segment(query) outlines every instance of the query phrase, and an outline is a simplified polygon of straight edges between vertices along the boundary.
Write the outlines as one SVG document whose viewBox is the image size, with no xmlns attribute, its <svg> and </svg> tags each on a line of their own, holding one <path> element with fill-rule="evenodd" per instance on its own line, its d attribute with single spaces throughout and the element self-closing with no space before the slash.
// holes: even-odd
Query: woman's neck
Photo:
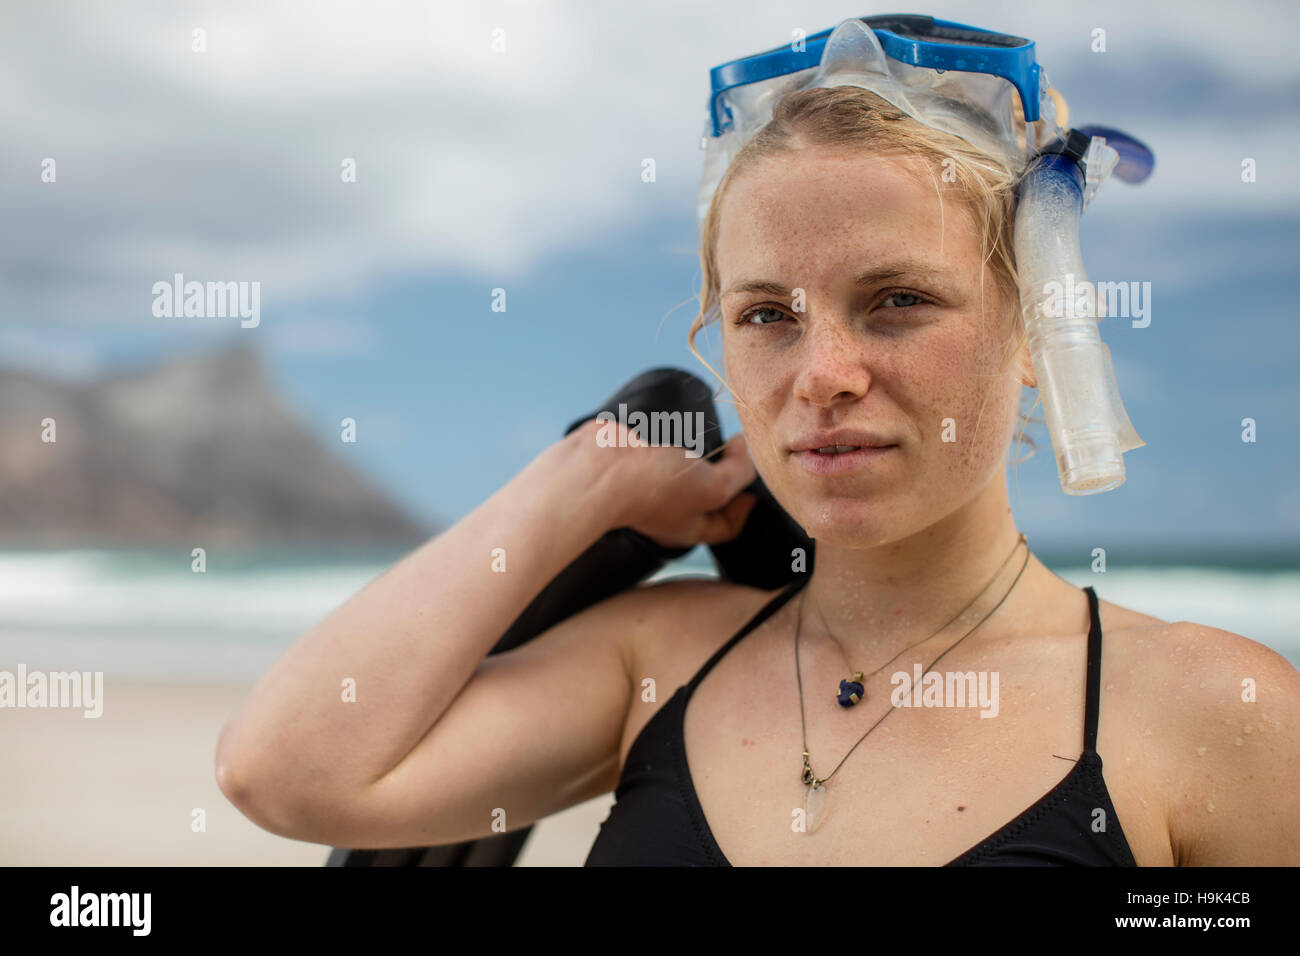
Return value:
<svg viewBox="0 0 1300 956">
<path fill-rule="evenodd" d="M 975 501 L 909 537 L 875 547 L 855 548 L 817 540 L 814 571 L 802 600 L 801 640 L 836 642 L 852 668 L 864 668 L 930 638 L 968 609 L 957 624 L 963 633 L 995 606 L 1015 581 L 1015 589 L 998 611 L 1000 616 L 1019 614 L 1009 600 L 1043 588 L 1045 576 L 1062 583 L 1027 553 L 1006 501 L 1004 481 L 994 481 Z M 1031 559 L 1017 582 L 1016 578 L 1027 557 Z"/>
</svg>

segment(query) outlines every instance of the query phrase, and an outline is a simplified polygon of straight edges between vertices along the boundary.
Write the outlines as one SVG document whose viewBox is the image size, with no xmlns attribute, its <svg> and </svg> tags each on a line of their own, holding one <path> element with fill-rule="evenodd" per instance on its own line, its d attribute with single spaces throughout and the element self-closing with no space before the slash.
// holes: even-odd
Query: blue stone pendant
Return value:
<svg viewBox="0 0 1300 956">
<path fill-rule="evenodd" d="M 850 707 L 859 702 L 865 694 L 864 686 L 861 682 L 863 677 L 862 672 L 855 672 L 852 680 L 841 680 L 837 697 L 837 702 L 844 708 Z"/>
</svg>

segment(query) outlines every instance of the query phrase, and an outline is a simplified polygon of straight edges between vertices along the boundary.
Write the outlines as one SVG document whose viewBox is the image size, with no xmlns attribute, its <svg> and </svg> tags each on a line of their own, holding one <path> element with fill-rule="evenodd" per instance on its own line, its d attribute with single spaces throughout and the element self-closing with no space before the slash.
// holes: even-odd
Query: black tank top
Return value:
<svg viewBox="0 0 1300 956">
<path fill-rule="evenodd" d="M 721 658 L 742 638 L 759 626 L 800 589 L 810 576 L 805 576 L 779 594 L 709 659 L 688 684 L 683 686 L 648 721 L 630 748 L 615 795 L 616 800 L 586 859 L 586 866 L 731 866 L 717 845 L 692 784 L 684 747 L 684 718 L 690 695 Z M 1010 822 L 946 866 L 1136 866 L 1102 776 L 1102 759 L 1096 751 L 1100 680 L 1101 634 L 1097 597 L 1092 587 L 1086 588 L 1092 618 L 1088 637 L 1084 751 L 1062 782 Z M 1097 808 L 1104 810 L 1104 831 L 1092 830 Z"/>
</svg>

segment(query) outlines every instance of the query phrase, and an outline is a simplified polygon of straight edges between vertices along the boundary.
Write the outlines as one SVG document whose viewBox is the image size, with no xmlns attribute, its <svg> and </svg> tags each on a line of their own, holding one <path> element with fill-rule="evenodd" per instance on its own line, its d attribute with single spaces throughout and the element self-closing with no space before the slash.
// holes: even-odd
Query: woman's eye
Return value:
<svg viewBox="0 0 1300 956">
<path fill-rule="evenodd" d="M 772 307 L 759 307 L 743 314 L 741 318 L 741 324 L 763 325 L 775 324 L 786 317 L 784 313 Z M 775 317 L 773 321 L 755 321 L 753 317 L 765 314 Z"/>
<path fill-rule="evenodd" d="M 888 302 L 893 299 L 900 298 L 916 300 L 915 301 L 894 306 L 897 308 L 908 308 L 926 302 L 914 293 L 900 291 L 892 293 L 883 301 Z"/>
</svg>

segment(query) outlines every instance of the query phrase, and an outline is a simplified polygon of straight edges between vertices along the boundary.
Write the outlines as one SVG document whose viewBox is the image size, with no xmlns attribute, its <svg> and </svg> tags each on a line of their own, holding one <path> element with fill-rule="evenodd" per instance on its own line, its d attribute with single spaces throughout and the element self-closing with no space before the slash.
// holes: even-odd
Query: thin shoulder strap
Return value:
<svg viewBox="0 0 1300 956">
<path fill-rule="evenodd" d="M 1098 598 L 1093 587 L 1083 588 L 1088 597 L 1091 617 L 1088 642 L 1085 717 L 1085 742 L 1084 751 L 1087 755 L 1096 753 L 1099 712 L 1100 672 L 1102 641 L 1102 632 L 1100 623 Z"/>
<path fill-rule="evenodd" d="M 778 610 L 798 591 L 806 584 L 811 574 L 805 573 L 771 600 L 745 625 L 729 640 L 718 649 L 687 685 L 691 693 L 725 654 L 740 640 L 764 622 Z"/>
</svg>

